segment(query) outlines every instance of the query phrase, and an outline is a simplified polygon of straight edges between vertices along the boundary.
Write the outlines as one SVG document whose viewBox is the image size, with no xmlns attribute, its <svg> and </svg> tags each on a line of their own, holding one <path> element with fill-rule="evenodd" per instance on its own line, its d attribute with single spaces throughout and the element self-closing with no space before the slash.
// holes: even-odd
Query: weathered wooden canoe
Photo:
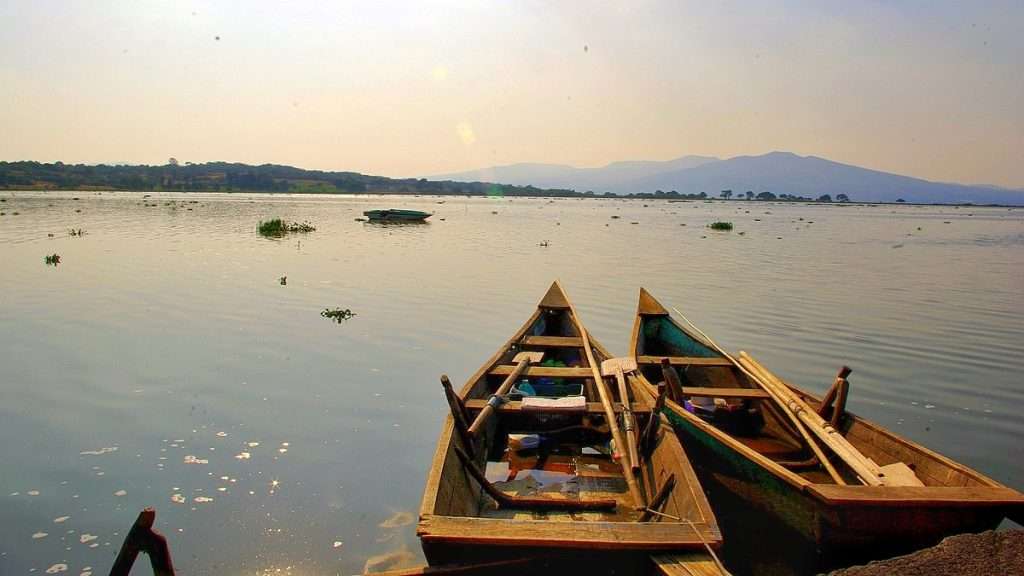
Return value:
<svg viewBox="0 0 1024 576">
<path fill-rule="evenodd" d="M 898 554 L 933 545 L 947 535 L 995 528 L 1005 516 L 1024 513 L 1024 495 L 958 463 L 850 413 L 837 414 L 835 428 L 863 454 L 882 466 L 901 462 L 909 466 L 917 486 L 862 486 L 848 470 L 840 477 L 849 483 L 841 486 L 825 471 L 768 393 L 709 342 L 675 321 L 663 306 L 642 288 L 631 339 L 631 352 L 640 367 L 642 385 L 650 391 L 663 379 L 662 359 L 666 358 L 681 382 L 683 403 L 667 401 L 668 414 L 706 485 L 729 492 L 730 501 L 741 501 L 774 517 L 813 544 L 820 568 Z M 822 400 L 787 384 L 812 409 L 819 410 Z M 701 411 L 699 398 L 715 399 L 720 408 Z M 837 469 L 841 464 L 830 457 Z"/>
<path fill-rule="evenodd" d="M 377 210 L 364 211 L 363 213 L 370 221 L 403 222 L 417 222 L 424 221 L 433 214 L 416 210 L 394 209 L 381 209 Z"/>
<path fill-rule="evenodd" d="M 526 323 L 469 379 L 458 395 L 465 410 L 464 421 L 473 422 L 503 381 L 514 370 L 512 358 L 524 351 L 543 352 L 543 362 L 527 365 L 515 389 L 556 390 L 552 395 L 583 391 L 575 408 L 535 406 L 530 395 L 501 404 L 475 436 L 465 436 L 468 427 L 447 416 L 425 488 L 417 533 L 430 566 L 492 562 L 525 557 L 541 560 L 545 569 L 600 565 L 636 573 L 653 569 L 650 554 L 701 551 L 722 543 L 716 520 L 686 456 L 667 419 L 660 414 L 653 442 L 640 450 L 640 468 L 636 481 L 649 507 L 659 490 L 668 496 L 644 522 L 631 496 L 620 465 L 608 454 L 609 426 L 595 392 L 595 383 L 574 312 L 560 285 L 555 281 Z M 491 486 L 510 496 L 588 502 L 610 500 L 615 508 L 596 510 L 544 510 L 516 507 L 499 507 L 464 463 L 459 451 L 469 456 Z M 627 376 L 630 406 L 642 431 L 652 417 L 653 403 L 632 376 Z M 598 365 L 611 355 L 590 337 L 593 355 Z M 621 412 L 623 399 L 613 393 L 613 410 Z M 451 413 L 459 414 L 457 401 Z"/>
</svg>

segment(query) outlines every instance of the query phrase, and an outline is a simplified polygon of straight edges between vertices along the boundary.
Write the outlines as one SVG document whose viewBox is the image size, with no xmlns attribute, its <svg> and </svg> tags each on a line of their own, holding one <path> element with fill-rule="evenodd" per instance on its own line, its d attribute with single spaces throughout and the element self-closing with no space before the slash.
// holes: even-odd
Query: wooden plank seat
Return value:
<svg viewBox="0 0 1024 576">
<path fill-rule="evenodd" d="M 687 396 L 722 398 L 757 399 L 766 399 L 771 397 L 766 391 L 759 388 L 728 388 L 706 387 L 682 387 L 683 394 Z"/>
<path fill-rule="evenodd" d="M 518 401 L 509 401 L 498 408 L 498 413 L 517 413 L 524 412 L 522 403 Z M 465 406 L 471 413 L 481 410 L 487 403 L 487 399 L 470 399 L 465 401 Z M 586 408 L 586 413 L 591 414 L 604 414 L 603 408 L 600 402 L 588 402 Z M 650 406 L 634 402 L 631 405 L 631 410 L 637 414 L 650 412 Z M 613 408 L 616 413 L 622 412 L 622 404 L 617 402 L 612 402 Z M 525 410 L 528 412 L 541 412 L 537 408 Z"/>
<path fill-rule="evenodd" d="M 584 379 L 593 377 L 593 373 L 590 367 L 555 367 L 530 365 L 521 373 L 525 376 L 563 378 L 575 378 Z M 489 375 L 507 377 L 515 369 L 515 365 L 497 365 L 489 373 Z"/>
<path fill-rule="evenodd" d="M 578 337 L 549 336 L 527 335 L 519 343 L 525 346 L 552 347 L 583 347 L 582 338 Z"/>
<path fill-rule="evenodd" d="M 659 356 L 641 355 L 637 357 L 637 363 L 641 365 L 660 365 L 663 358 L 668 358 L 672 366 L 715 366 L 730 367 L 734 365 L 727 358 L 717 357 L 668 356 Z"/>
</svg>

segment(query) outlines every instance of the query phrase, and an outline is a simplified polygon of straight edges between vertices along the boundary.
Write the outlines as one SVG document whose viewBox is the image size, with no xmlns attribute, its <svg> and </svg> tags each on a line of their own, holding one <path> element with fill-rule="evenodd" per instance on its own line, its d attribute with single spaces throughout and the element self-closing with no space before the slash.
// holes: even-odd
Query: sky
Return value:
<svg viewBox="0 0 1024 576">
<path fill-rule="evenodd" d="M 167 159 L 287 164 L 307 168 L 417 177 L 517 162 L 547 162 L 585 167 L 621 160 L 663 160 L 689 154 L 727 157 L 783 150 L 934 180 L 1024 188 L 1024 2 L 858 1 L 672 1 L 318 2 L 200 2 L 0 0 L 0 160 L 164 164 Z"/>
</svg>

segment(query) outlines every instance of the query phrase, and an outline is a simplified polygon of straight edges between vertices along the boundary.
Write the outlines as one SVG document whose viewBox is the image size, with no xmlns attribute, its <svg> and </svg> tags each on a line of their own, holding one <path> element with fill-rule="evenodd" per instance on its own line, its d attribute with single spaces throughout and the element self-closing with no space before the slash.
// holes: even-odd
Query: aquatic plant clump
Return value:
<svg viewBox="0 0 1024 576">
<path fill-rule="evenodd" d="M 56 266 L 61 262 L 61 258 L 58 254 L 54 253 L 55 254 L 45 256 L 44 261 L 46 265 Z"/>
<path fill-rule="evenodd" d="M 333 320 L 339 324 L 357 315 L 349 309 L 342 309 L 338 308 L 332 309 L 327 308 L 321 312 L 321 316 Z"/>
<path fill-rule="evenodd" d="M 281 219 L 277 218 L 265 222 L 261 221 L 258 227 L 258 231 L 260 235 L 279 237 L 291 232 L 302 232 L 306 233 L 315 231 L 316 229 L 311 223 L 307 222 L 300 223 L 296 222 L 287 222 Z"/>
<path fill-rule="evenodd" d="M 730 222 L 717 221 L 710 224 L 709 226 L 712 230 L 725 231 L 729 231 L 733 230 L 733 224 Z"/>
</svg>

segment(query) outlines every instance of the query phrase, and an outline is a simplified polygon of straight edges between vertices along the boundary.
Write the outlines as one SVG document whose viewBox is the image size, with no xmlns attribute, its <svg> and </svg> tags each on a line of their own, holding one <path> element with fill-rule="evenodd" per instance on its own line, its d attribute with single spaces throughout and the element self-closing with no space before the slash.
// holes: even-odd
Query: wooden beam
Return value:
<svg viewBox="0 0 1024 576">
<path fill-rule="evenodd" d="M 528 335 L 521 340 L 521 344 L 527 346 L 562 347 L 582 347 L 582 338 L 576 337 L 554 336 L 548 336 Z"/>
<path fill-rule="evenodd" d="M 1024 506 L 1024 495 L 1010 488 L 1004 487 L 976 486 L 954 487 L 910 486 L 839 486 L 828 484 L 812 484 L 807 487 L 807 491 L 814 496 L 831 504 L 867 505 L 901 507 L 919 506 L 966 507 L 991 506 L 997 507 Z"/>
<path fill-rule="evenodd" d="M 641 365 L 656 365 L 660 364 L 663 358 L 667 358 L 672 365 L 677 366 L 717 366 L 730 367 L 734 365 L 727 358 L 715 357 L 699 357 L 677 356 L 658 356 L 642 355 L 637 357 L 637 363 Z"/>
<path fill-rule="evenodd" d="M 767 392 L 759 388 L 726 388 L 704 387 L 682 387 L 683 396 L 709 397 L 722 398 L 763 399 L 772 397 Z"/>
<path fill-rule="evenodd" d="M 524 410 L 520 401 L 509 401 L 498 408 L 499 413 L 533 413 L 544 412 L 535 408 Z M 487 400 L 483 399 L 471 399 L 464 402 L 465 406 L 470 412 L 482 410 L 487 404 Z M 587 402 L 586 413 L 604 414 L 604 412 L 601 402 Z M 631 406 L 632 411 L 636 413 L 646 413 L 650 411 L 649 407 L 641 403 L 633 402 Z M 622 413 L 622 404 L 614 401 L 613 408 L 616 413 Z"/>
<path fill-rule="evenodd" d="M 656 555 L 651 557 L 659 574 L 666 576 L 727 576 L 728 572 L 720 570 L 712 556 L 706 552 L 693 552 L 689 553 Z"/>
<path fill-rule="evenodd" d="M 600 521 L 567 523 L 544 520 L 509 520 L 493 518 L 428 515 L 421 517 L 416 533 L 424 543 L 443 542 L 454 544 L 491 545 L 555 548 L 566 547 L 600 549 L 640 549 L 655 550 L 678 549 L 704 550 L 704 541 L 714 546 L 721 544 L 721 535 L 717 529 L 704 522 L 691 522 L 687 523 L 665 522 L 646 523 Z"/>
<path fill-rule="evenodd" d="M 587 367 L 552 367 L 531 365 L 524 370 L 522 374 L 524 376 L 561 378 L 592 378 L 593 376 L 591 369 Z M 513 372 L 515 365 L 497 365 L 488 374 L 498 376 L 507 376 Z"/>
</svg>

